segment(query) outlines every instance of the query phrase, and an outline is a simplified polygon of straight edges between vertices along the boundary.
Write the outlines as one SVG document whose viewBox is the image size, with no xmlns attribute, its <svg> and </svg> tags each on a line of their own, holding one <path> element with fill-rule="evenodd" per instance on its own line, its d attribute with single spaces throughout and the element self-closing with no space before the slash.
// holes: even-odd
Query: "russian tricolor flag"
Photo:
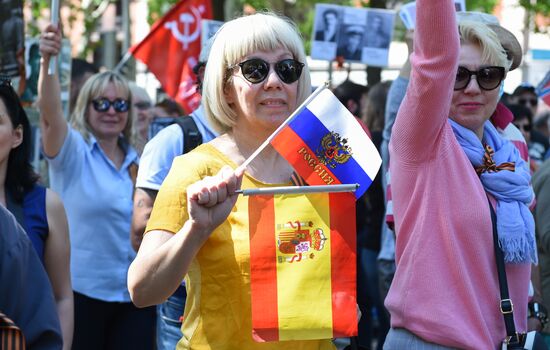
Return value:
<svg viewBox="0 0 550 350">
<path fill-rule="evenodd" d="M 315 97 L 270 141 L 272 145 L 294 168 L 305 180 L 310 185 L 359 184 L 360 186 L 355 193 L 356 198 L 360 197 L 368 188 L 374 179 L 381 165 L 381 158 L 376 148 L 356 119 L 340 102 L 329 89 L 324 89 Z"/>
</svg>

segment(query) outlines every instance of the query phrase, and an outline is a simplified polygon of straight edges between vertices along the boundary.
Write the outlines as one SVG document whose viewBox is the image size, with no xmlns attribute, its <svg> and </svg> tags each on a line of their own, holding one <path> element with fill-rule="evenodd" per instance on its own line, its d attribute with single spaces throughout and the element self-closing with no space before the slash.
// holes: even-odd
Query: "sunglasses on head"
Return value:
<svg viewBox="0 0 550 350">
<path fill-rule="evenodd" d="M 483 67 L 475 71 L 471 71 L 464 67 L 460 66 L 459 65 L 456 75 L 454 90 L 462 90 L 466 88 L 470 82 L 473 75 L 475 75 L 478 86 L 483 90 L 492 90 L 498 87 L 504 78 L 505 74 L 505 70 L 503 67 L 493 66 Z"/>
<path fill-rule="evenodd" d="M 518 104 L 525 106 L 529 104 L 529 105 L 533 106 L 537 106 L 538 104 L 538 99 L 534 98 L 521 98 L 519 99 L 518 100 Z"/>
<path fill-rule="evenodd" d="M 129 105 L 128 100 L 118 98 L 112 101 L 106 98 L 101 97 L 96 99 L 92 100 L 92 104 L 94 108 L 97 112 L 107 112 L 112 105 L 114 109 L 117 113 L 126 112 L 129 110 Z"/>
<path fill-rule="evenodd" d="M 246 80 L 254 84 L 260 83 L 266 79 L 269 74 L 271 64 L 263 59 L 257 58 L 251 58 L 232 67 L 239 66 L 241 69 L 242 74 Z M 278 62 L 274 63 L 274 69 L 278 77 L 286 84 L 290 84 L 295 82 L 300 78 L 304 64 L 294 59 L 285 59 Z"/>
</svg>

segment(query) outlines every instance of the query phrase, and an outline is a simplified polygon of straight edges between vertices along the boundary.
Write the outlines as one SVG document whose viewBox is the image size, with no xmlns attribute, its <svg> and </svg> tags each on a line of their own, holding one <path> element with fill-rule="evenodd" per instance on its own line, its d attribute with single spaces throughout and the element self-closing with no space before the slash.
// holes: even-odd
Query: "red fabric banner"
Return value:
<svg viewBox="0 0 550 350">
<path fill-rule="evenodd" d="M 130 52 L 138 59 L 148 66 L 149 70 L 157 77 L 166 93 L 182 105 L 187 113 L 191 113 L 200 103 L 200 98 L 195 85 L 196 77 L 192 71 L 193 67 L 197 64 L 201 48 L 201 19 L 212 19 L 212 11 L 210 1 L 206 0 L 180 0 L 167 14 L 154 24 L 149 34 L 139 43 L 130 48 Z"/>
</svg>

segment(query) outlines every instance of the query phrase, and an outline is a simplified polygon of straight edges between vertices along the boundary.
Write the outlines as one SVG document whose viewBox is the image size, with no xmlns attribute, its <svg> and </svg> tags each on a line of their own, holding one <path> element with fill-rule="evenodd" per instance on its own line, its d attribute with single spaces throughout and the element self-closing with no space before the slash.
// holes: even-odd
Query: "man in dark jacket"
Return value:
<svg viewBox="0 0 550 350">
<path fill-rule="evenodd" d="M 26 348 L 30 350 L 60 350 L 63 345 L 59 319 L 51 286 L 47 275 L 27 235 L 10 212 L 0 205 L 0 311 L 12 320 L 22 330 L 26 343 Z"/>
</svg>

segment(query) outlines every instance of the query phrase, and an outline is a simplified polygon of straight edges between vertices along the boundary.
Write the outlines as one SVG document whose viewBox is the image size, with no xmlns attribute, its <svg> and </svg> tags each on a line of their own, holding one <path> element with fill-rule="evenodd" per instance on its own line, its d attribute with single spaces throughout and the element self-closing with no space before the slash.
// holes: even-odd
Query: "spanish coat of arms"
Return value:
<svg viewBox="0 0 550 350">
<path fill-rule="evenodd" d="M 289 222 L 283 225 L 279 225 L 280 231 L 278 232 L 277 243 L 279 252 L 284 255 L 278 255 L 278 262 L 298 262 L 304 259 L 313 259 L 315 256 L 314 251 L 321 251 L 324 247 L 327 239 L 322 229 L 320 228 L 313 228 L 314 226 L 312 221 L 306 222 L 295 221 L 293 222 Z"/>
</svg>

